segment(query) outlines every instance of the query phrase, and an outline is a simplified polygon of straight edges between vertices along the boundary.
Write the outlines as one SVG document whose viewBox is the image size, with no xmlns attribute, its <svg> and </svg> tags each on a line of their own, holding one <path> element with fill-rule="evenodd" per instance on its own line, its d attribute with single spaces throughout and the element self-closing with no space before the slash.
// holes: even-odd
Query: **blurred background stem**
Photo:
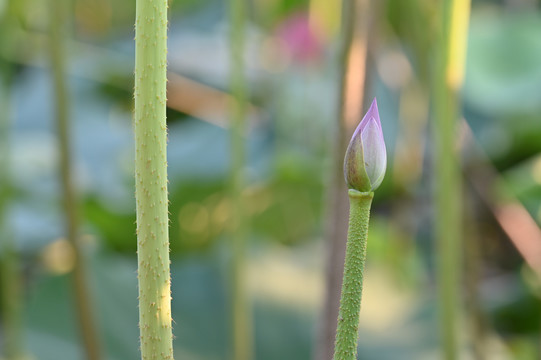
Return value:
<svg viewBox="0 0 541 360">
<path fill-rule="evenodd" d="M 8 360 L 22 359 L 24 353 L 23 348 L 21 310 L 22 301 L 21 296 L 22 281 L 19 271 L 19 258 L 9 220 L 9 212 L 10 196 L 12 188 L 11 180 L 10 145 L 9 133 L 11 113 L 11 91 L 13 66 L 2 59 L 0 63 L 0 171 L 0 279 L 2 299 L 0 299 L 4 333 L 3 342 L 0 346 L 3 350 L 1 354 Z M 0 26 L 0 44 L 4 46 L 8 40 L 4 34 L 9 33 L 7 16 L 7 12 L 0 18 L 2 26 Z"/>
<path fill-rule="evenodd" d="M 435 155 L 435 196 L 437 212 L 436 217 L 437 258 L 442 347 L 445 360 L 451 360 L 459 358 L 458 326 L 460 302 L 460 290 L 462 263 L 462 241 L 463 237 L 461 219 L 461 174 L 457 148 L 458 122 L 461 113 L 459 97 L 463 79 L 470 4 L 468 0 L 444 0 L 441 5 L 441 32 L 435 49 L 438 57 L 435 81 L 434 111 L 435 115 L 434 137 Z"/>
<path fill-rule="evenodd" d="M 244 71 L 244 62 L 243 58 L 244 52 L 246 13 L 246 5 L 245 0 L 230 0 L 229 18 L 230 30 L 230 85 L 233 97 L 231 108 L 230 130 L 231 162 L 230 189 L 232 200 L 231 226 L 232 248 L 231 269 L 233 341 L 233 360 L 248 360 L 253 357 L 252 312 L 246 285 L 246 266 L 247 216 L 243 201 L 244 177 L 244 170 L 246 158 L 245 141 L 246 119 L 247 86 Z"/>
<path fill-rule="evenodd" d="M 486 359 L 486 321 L 483 312 L 482 303 L 478 292 L 479 284 L 481 284 L 481 242 L 482 239 L 476 214 L 478 213 L 475 208 L 475 202 L 471 200 L 475 195 L 472 188 L 468 187 L 465 191 L 468 196 L 464 196 L 464 231 L 465 235 L 464 248 L 464 270 L 467 275 L 464 279 L 465 283 L 465 301 L 467 312 L 468 324 L 471 334 L 472 358 L 476 360 L 482 360 Z"/>
<path fill-rule="evenodd" d="M 326 274 L 326 290 L 314 354 L 314 360 L 328 360 L 333 356 L 344 264 L 346 249 L 349 203 L 343 172 L 343 165 L 346 149 L 353 132 L 361 117 L 364 95 L 366 72 L 366 59 L 369 23 L 370 0 L 342 0 L 341 45 L 338 61 L 339 71 L 339 92 L 337 101 L 336 116 L 337 125 L 333 148 L 331 152 L 332 166 L 329 182 L 327 229 L 326 239 L 327 243 Z"/>
<path fill-rule="evenodd" d="M 59 171 L 61 180 L 63 195 L 66 236 L 73 249 L 75 259 L 73 272 L 71 277 L 75 303 L 83 344 L 87 359 L 92 360 L 100 360 L 100 347 L 92 307 L 92 299 L 86 275 L 84 261 L 79 240 L 79 224 L 78 209 L 72 175 L 72 148 L 70 142 L 69 109 L 69 103 L 66 74 L 66 65 L 65 40 L 69 15 L 70 3 L 66 0 L 51 0 L 49 4 L 50 14 L 50 52 L 54 86 L 56 117 L 56 123 L 58 135 L 58 151 L 60 159 Z"/>
</svg>

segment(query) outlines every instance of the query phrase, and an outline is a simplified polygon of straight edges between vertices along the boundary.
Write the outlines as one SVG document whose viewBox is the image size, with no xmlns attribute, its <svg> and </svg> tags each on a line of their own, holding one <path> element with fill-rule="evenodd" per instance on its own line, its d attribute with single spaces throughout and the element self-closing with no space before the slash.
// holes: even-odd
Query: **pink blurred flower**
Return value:
<svg viewBox="0 0 541 360">
<path fill-rule="evenodd" d="M 308 14 L 304 13 L 296 13 L 285 20 L 277 29 L 277 37 L 280 39 L 285 51 L 295 61 L 304 63 L 319 59 L 323 49 L 322 41 L 317 35 L 310 23 Z"/>
</svg>

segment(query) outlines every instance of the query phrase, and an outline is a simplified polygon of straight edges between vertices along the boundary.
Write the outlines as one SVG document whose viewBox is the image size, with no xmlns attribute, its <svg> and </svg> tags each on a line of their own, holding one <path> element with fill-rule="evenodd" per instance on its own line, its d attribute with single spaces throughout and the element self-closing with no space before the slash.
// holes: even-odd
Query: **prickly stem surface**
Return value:
<svg viewBox="0 0 541 360">
<path fill-rule="evenodd" d="M 370 208 L 373 197 L 373 193 L 362 193 L 355 190 L 349 190 L 350 210 L 348 234 L 340 306 L 336 336 L 334 360 L 355 360 L 357 355 L 358 332 L 364 269 L 365 265 Z"/>
<path fill-rule="evenodd" d="M 139 294 L 139 319 L 141 354 L 143 360 L 164 359 L 173 359 L 169 252 L 166 142 L 167 138 L 166 121 L 167 22 L 167 0 L 137 0 L 136 11 L 135 118 L 134 123 L 136 151 L 135 173 L 136 187 L 138 268 Z"/>
</svg>

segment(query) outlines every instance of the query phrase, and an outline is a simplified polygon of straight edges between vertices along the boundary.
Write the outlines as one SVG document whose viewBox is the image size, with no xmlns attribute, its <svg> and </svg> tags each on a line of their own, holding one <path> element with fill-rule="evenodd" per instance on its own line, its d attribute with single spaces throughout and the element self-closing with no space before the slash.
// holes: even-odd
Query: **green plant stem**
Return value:
<svg viewBox="0 0 541 360">
<path fill-rule="evenodd" d="M 369 223 L 370 209 L 373 197 L 373 193 L 363 193 L 349 189 L 350 208 L 349 223 L 344 271 L 336 337 L 334 360 L 355 360 L 357 353 L 359 319 L 367 244 L 368 227 Z"/>
<path fill-rule="evenodd" d="M 19 258 L 14 241 L 13 234 L 9 225 L 7 208 L 10 202 L 12 186 L 10 176 L 11 172 L 9 131 L 11 111 L 10 101 L 11 75 L 12 67 L 8 64 L 0 61 L 0 170 L 0 216 L 0 272 L 2 288 L 0 301 L 4 326 L 4 342 L 0 345 L 7 360 L 22 359 L 24 353 L 22 337 L 21 304 L 21 280 L 19 272 Z M 3 26 L 0 31 L 9 31 L 7 26 Z M 5 44 L 3 40 L 0 44 Z"/>
<path fill-rule="evenodd" d="M 0 220 L 2 242 L 1 251 L 2 255 L 0 273 L 1 277 L 3 297 L 2 299 L 2 310 L 5 336 L 3 343 L 3 354 L 7 360 L 18 360 L 24 358 L 24 353 L 22 335 L 22 325 L 21 316 L 22 312 L 20 275 L 18 271 L 19 267 L 19 257 L 12 240 L 12 234 L 7 228 L 7 221 L 4 219 Z"/>
<path fill-rule="evenodd" d="M 481 276 L 481 240 L 480 231 L 475 214 L 475 204 L 470 199 L 474 197 L 464 197 L 465 209 L 465 216 L 464 221 L 465 239 L 464 244 L 465 248 L 464 255 L 465 271 L 468 275 L 465 279 L 466 304 L 468 313 L 469 324 L 471 328 L 472 359 L 477 360 L 486 360 L 485 350 L 486 344 L 486 322 L 478 292 Z M 468 189 L 469 195 L 473 189 Z"/>
<path fill-rule="evenodd" d="M 167 0 L 137 0 L 136 7 L 135 116 L 134 122 L 136 155 L 135 165 L 137 228 L 138 277 L 139 285 L 139 323 L 142 360 L 173 359 L 170 276 L 167 175 L 166 143 L 167 139 L 166 117 L 167 47 Z"/>
<path fill-rule="evenodd" d="M 0 300 L 3 320 L 4 340 L 0 347 L 6 360 L 17 360 L 24 359 L 26 354 L 24 347 L 23 324 L 23 309 L 22 294 L 23 290 L 22 277 L 20 271 L 20 259 L 12 229 L 9 220 L 9 208 L 12 199 L 13 185 L 11 176 L 12 172 L 9 129 L 12 116 L 11 94 L 14 78 L 14 66 L 4 59 L 0 59 L 0 170 L 0 221 L 0 281 L 2 285 L 1 292 L 2 296 Z M 18 30 L 18 25 L 15 20 L 24 8 L 20 1 L 8 0 L 5 4 L 0 21 L 0 48 L 4 49 L 4 54 L 12 55 L 16 50 L 18 42 L 13 33 Z"/>
<path fill-rule="evenodd" d="M 458 154 L 456 149 L 457 129 L 457 122 L 460 112 L 459 92 L 462 82 L 464 69 L 467 27 L 469 20 L 469 0 L 445 0 L 442 4 L 442 28 L 436 51 L 439 56 L 436 77 L 434 105 L 435 117 L 434 135 L 435 157 L 436 206 L 437 210 L 436 223 L 438 279 L 441 333 L 443 344 L 443 353 L 446 360 L 458 359 L 458 347 L 457 332 L 460 296 L 460 279 L 462 262 L 461 253 L 462 244 L 461 205 L 461 177 Z"/>
<path fill-rule="evenodd" d="M 230 84 L 233 97 L 231 105 L 230 133 L 231 149 L 231 171 L 230 188 L 233 209 L 231 225 L 232 247 L 231 272 L 232 302 L 232 313 L 233 359 L 238 360 L 248 360 L 252 358 L 252 325 L 251 312 L 245 279 L 246 269 L 246 245 L 247 235 L 246 212 L 243 205 L 244 171 L 246 154 L 245 147 L 245 131 L 247 95 L 243 56 L 244 52 L 244 38 L 246 5 L 244 0 L 230 0 L 229 18 L 230 28 Z"/>
<path fill-rule="evenodd" d="M 50 43 L 51 59 L 55 96 L 56 115 L 60 161 L 59 168 L 63 192 L 66 227 L 66 236 L 74 251 L 75 260 L 73 272 L 71 277 L 74 291 L 76 308 L 86 355 L 89 360 L 97 360 L 101 358 L 99 340 L 92 311 L 90 290 L 87 283 L 83 258 L 79 242 L 79 225 L 78 210 L 72 176 L 71 163 L 71 153 L 69 119 L 69 104 L 66 78 L 65 73 L 65 36 L 68 17 L 68 2 L 64 0 L 50 0 L 50 23 L 51 39 Z"/>
</svg>

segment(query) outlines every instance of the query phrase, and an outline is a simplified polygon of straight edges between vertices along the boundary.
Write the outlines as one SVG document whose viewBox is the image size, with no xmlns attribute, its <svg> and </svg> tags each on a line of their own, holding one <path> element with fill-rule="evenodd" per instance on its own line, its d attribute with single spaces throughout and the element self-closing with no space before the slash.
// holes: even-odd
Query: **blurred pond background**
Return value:
<svg viewBox="0 0 541 360">
<path fill-rule="evenodd" d="M 245 198 L 248 228 L 247 282 L 253 309 L 254 359 L 310 359 L 314 354 L 325 294 L 330 185 L 337 158 L 333 154 L 339 103 L 341 1 L 307 0 L 247 0 L 247 19 L 244 60 L 249 92 L 246 143 L 247 153 Z M 462 307 L 459 329 L 463 359 L 539 359 L 541 346 L 541 233 L 538 226 L 541 221 L 541 10 L 536 0 L 473 0 L 471 13 L 462 111 L 464 118 L 457 144 L 463 155 L 463 235 Z M 431 137 L 431 83 L 433 27 L 439 20 L 434 3 L 428 0 L 371 1 L 362 114 L 377 96 L 388 155 L 387 176 L 374 197 L 360 327 L 359 359 L 438 359 L 439 346 L 433 227 L 433 141 Z M 228 237 L 231 202 L 228 191 L 230 156 L 228 122 L 229 80 L 228 7 L 223 0 L 186 0 L 170 2 L 168 110 L 168 144 L 171 264 L 175 354 L 178 359 L 226 359 L 230 357 L 229 292 L 226 270 L 230 255 Z M 81 242 L 95 317 L 105 359 L 135 359 L 139 357 L 134 182 L 134 142 L 132 129 L 135 1 L 72 0 L 70 4 L 70 31 L 66 45 L 73 169 L 81 220 Z M 73 250 L 65 238 L 54 104 L 53 79 L 49 62 L 49 0 L 0 0 L 0 62 L 3 82 L 0 94 L 2 180 L 1 197 L 1 239 L 15 247 L 1 246 L 4 263 L 16 256 L 20 281 L 2 277 L 1 298 L 9 297 L 12 288 L 19 288 L 23 346 L 29 359 L 56 360 L 83 358 L 69 275 L 75 263 Z M 10 313 L 4 309 L 0 315 L 0 342 L 3 338 Z"/>
</svg>

